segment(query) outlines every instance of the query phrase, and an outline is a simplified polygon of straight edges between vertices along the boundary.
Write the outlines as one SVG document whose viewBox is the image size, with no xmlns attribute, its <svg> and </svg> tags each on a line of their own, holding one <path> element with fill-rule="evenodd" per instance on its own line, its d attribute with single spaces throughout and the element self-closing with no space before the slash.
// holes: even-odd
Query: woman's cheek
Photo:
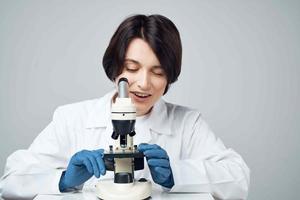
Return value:
<svg viewBox="0 0 300 200">
<path fill-rule="evenodd" d="M 135 79 L 134 75 L 130 74 L 126 74 L 126 77 L 129 83 L 129 88 L 135 81 Z"/>
</svg>

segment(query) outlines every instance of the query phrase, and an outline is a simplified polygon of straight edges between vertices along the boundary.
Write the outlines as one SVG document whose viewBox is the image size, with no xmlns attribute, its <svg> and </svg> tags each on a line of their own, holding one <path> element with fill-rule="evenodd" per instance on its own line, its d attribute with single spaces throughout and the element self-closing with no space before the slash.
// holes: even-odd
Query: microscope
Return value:
<svg viewBox="0 0 300 200">
<path fill-rule="evenodd" d="M 136 180 L 134 178 L 134 171 L 140 170 L 144 169 L 144 155 L 137 150 L 137 145 L 134 145 L 133 138 L 136 134 L 135 129 L 136 109 L 129 96 L 128 85 L 128 80 L 125 78 L 120 78 L 118 82 L 118 95 L 114 103 L 112 103 L 111 112 L 111 116 L 113 127 L 112 139 L 117 143 L 114 145 L 109 145 L 109 150 L 104 153 L 103 159 L 105 164 L 106 170 L 110 171 L 114 171 L 114 180 L 100 180 L 96 185 L 96 195 L 100 198 L 106 200 L 106 199 L 113 200 L 135 200 L 148 199 L 151 194 L 151 182 L 143 178 Z"/>
</svg>

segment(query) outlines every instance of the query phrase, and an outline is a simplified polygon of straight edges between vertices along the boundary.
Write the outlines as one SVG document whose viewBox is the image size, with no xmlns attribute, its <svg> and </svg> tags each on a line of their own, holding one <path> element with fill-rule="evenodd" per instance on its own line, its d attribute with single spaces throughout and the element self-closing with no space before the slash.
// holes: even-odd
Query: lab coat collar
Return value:
<svg viewBox="0 0 300 200">
<path fill-rule="evenodd" d="M 94 107 L 91 109 L 87 119 L 86 128 L 90 128 L 111 127 L 111 100 L 116 93 L 116 89 L 107 94 L 102 98 L 98 100 Z M 152 132 L 159 133 L 157 134 L 162 134 L 171 135 L 170 127 L 170 118 L 168 117 L 167 106 L 165 101 L 161 98 L 155 103 L 150 113 L 146 116 L 146 120 L 144 124 L 145 128 L 150 130 Z"/>
</svg>

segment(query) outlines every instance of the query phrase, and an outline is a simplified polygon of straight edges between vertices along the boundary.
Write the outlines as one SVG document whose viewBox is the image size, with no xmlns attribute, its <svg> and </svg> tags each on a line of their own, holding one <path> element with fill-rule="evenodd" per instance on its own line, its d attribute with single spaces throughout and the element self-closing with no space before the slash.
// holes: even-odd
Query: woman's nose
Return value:
<svg viewBox="0 0 300 200">
<path fill-rule="evenodd" d="M 148 73 L 149 72 L 142 72 L 139 76 L 138 83 L 138 87 L 143 90 L 149 90 L 150 88 L 150 77 Z"/>
</svg>

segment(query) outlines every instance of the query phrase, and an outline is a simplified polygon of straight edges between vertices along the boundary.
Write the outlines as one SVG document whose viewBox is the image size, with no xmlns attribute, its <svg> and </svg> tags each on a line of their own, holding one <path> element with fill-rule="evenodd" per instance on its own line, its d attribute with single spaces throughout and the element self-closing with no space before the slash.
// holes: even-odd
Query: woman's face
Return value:
<svg viewBox="0 0 300 200">
<path fill-rule="evenodd" d="M 151 109 L 157 100 L 162 96 L 167 85 L 167 79 L 158 59 L 153 51 L 149 45 L 142 39 L 137 38 L 132 40 L 127 49 L 125 57 L 124 67 L 122 72 L 116 79 L 116 83 L 118 83 L 119 78 L 124 77 L 128 79 L 129 83 L 129 95 L 136 107 L 138 116 L 144 115 L 148 113 Z"/>
</svg>

